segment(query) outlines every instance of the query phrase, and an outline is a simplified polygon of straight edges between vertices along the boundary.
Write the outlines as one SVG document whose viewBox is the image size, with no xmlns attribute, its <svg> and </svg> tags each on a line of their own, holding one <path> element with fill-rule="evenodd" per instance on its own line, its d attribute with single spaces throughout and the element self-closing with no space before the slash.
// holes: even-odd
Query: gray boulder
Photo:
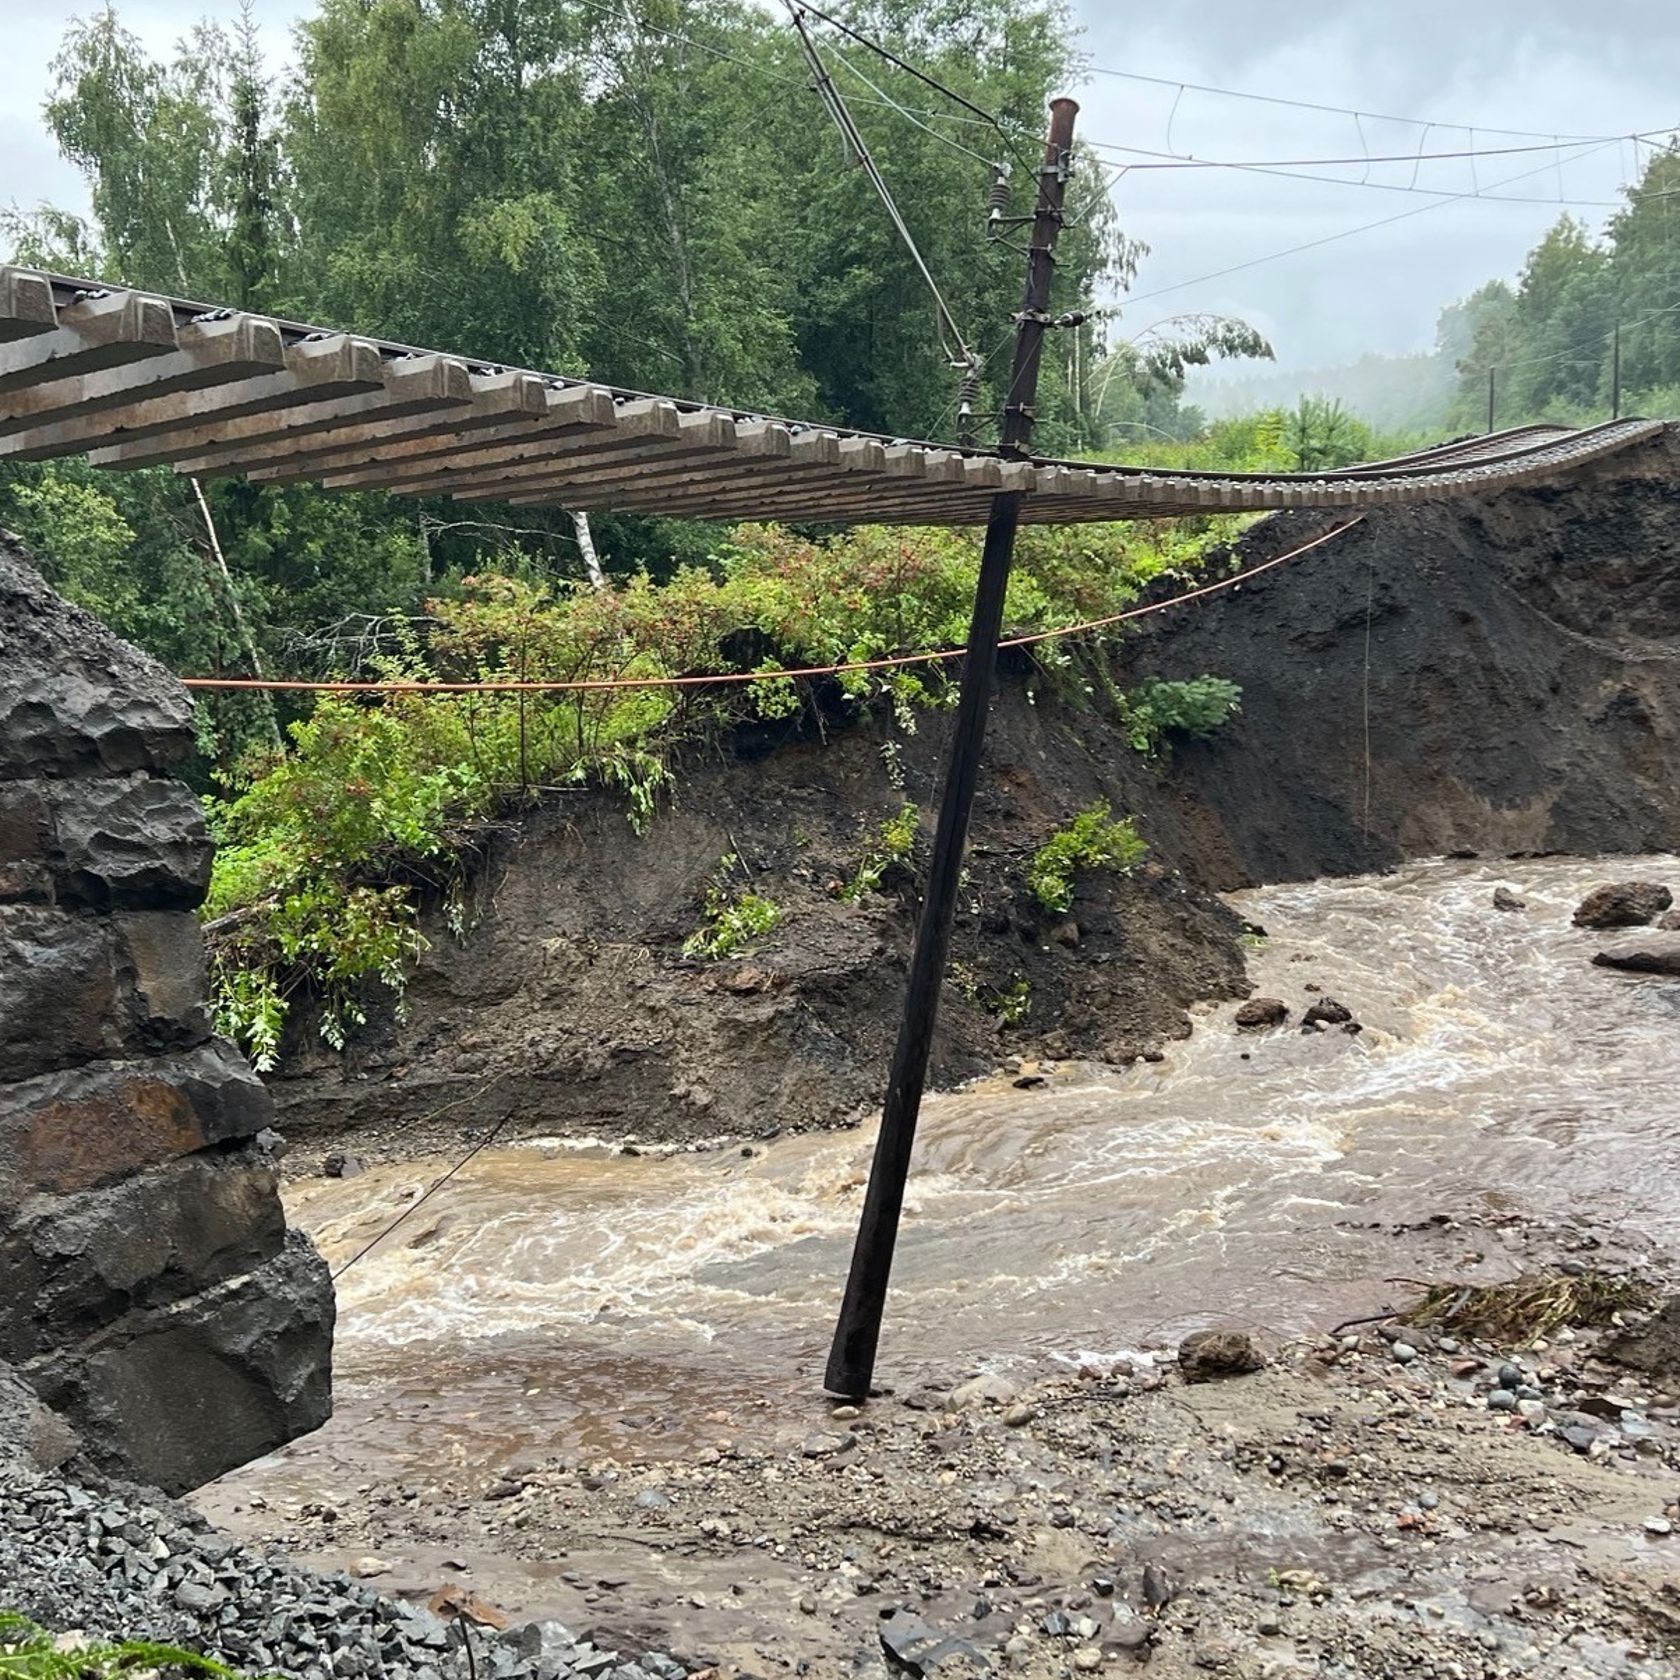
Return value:
<svg viewBox="0 0 1680 1680">
<path fill-rule="evenodd" d="M 0 1392 L 0 1453 L 51 1459 L 75 1428 L 84 1458 L 108 1473 L 181 1493 L 322 1424 L 329 1414 L 333 1296 L 326 1269 L 306 1239 L 284 1227 L 269 1094 L 230 1045 L 211 1037 L 204 950 L 194 911 L 204 896 L 211 853 L 198 800 L 167 771 L 191 746 L 191 702 L 167 671 L 55 596 L 0 535 L 0 1357 L 12 1367 Z"/>
<path fill-rule="evenodd" d="M 0 1483 L 4 1482 L 11 1468 L 20 1467 L 27 1471 L 51 1472 L 74 1457 L 79 1444 L 72 1428 L 39 1400 L 32 1389 L 5 1365 L 0 1365 Z"/>
<path fill-rule="evenodd" d="M 166 1305 L 136 1308 L 81 1339 L 21 1364 L 20 1372 L 48 1405 L 76 1425 L 88 1460 L 104 1472 L 180 1494 L 325 1423 L 332 1413 L 330 1350 L 335 1308 L 326 1266 L 303 1233 L 292 1231 L 273 1259 Z"/>
<path fill-rule="evenodd" d="M 1595 966 L 1627 972 L 1652 975 L 1680 976 L 1680 933 L 1652 932 L 1626 937 L 1596 954 L 1593 959 Z"/>
<path fill-rule="evenodd" d="M 1649 925 L 1673 904 L 1672 894 L 1666 886 L 1645 882 L 1627 882 L 1601 886 L 1588 895 L 1577 908 L 1572 918 L 1574 925 L 1584 928 L 1601 929 Z"/>
<path fill-rule="evenodd" d="M 167 670 L 121 641 L 90 614 L 61 600 L 28 562 L 14 537 L 0 535 L 0 779 L 112 774 L 165 768 L 181 761 L 192 748 L 192 705 L 186 692 Z"/>
<path fill-rule="evenodd" d="M 1234 1016 L 1235 1024 L 1240 1028 L 1250 1030 L 1274 1027 L 1286 1020 L 1289 1014 L 1289 1007 L 1282 1000 L 1268 997 L 1253 997 L 1240 1006 Z"/>
</svg>

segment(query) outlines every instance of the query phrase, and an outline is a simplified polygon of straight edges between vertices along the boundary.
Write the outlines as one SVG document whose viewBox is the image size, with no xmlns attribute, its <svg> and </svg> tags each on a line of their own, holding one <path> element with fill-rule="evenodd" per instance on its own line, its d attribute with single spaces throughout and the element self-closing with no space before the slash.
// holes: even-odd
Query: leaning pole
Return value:
<svg viewBox="0 0 1680 1680">
<path fill-rule="evenodd" d="M 853 1400 L 868 1397 L 951 935 L 960 874 L 994 684 L 998 643 L 1022 500 L 1019 492 L 1001 492 L 991 503 L 964 663 L 946 780 L 879 1133 L 841 1310 L 826 1371 L 825 1390 Z M 1017 319 L 1014 355 L 1001 429 L 1001 452 L 1024 459 L 1036 418 L 1035 405 L 1066 188 L 1077 103 L 1064 97 L 1053 102 L 1033 221 L 1023 307 Z"/>
</svg>

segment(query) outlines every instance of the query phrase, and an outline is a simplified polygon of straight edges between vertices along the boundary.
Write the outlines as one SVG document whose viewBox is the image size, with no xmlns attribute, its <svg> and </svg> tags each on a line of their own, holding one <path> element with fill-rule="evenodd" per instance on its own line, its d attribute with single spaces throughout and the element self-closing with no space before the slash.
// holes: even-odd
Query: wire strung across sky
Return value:
<svg viewBox="0 0 1680 1680">
<path fill-rule="evenodd" d="M 1529 147 L 1362 158 L 1343 157 L 1314 160 L 1200 160 L 1114 142 L 1087 141 L 1093 150 L 1126 155 L 1128 159 L 1142 159 L 1158 161 L 1129 161 L 1120 168 L 1145 172 L 1182 169 L 1231 171 L 1369 190 L 1404 193 L 1443 199 L 1463 196 L 1463 189 L 1419 186 L 1415 168 L 1412 182 L 1401 183 L 1308 172 L 1308 166 L 1333 167 L 1359 167 L 1363 165 L 1501 156 L 1516 152 L 1563 152 L 1571 147 Z M 1584 198 L 1555 194 L 1504 195 L 1475 185 L 1469 190 L 1480 202 L 1577 208 L 1623 209 L 1625 200 Z M 1653 144 L 1653 137 L 1672 137 L 1676 131 L 1671 129 L 1624 136 L 1614 143 Z"/>
<path fill-rule="evenodd" d="M 1084 142 L 1095 149 L 1116 151 L 1156 161 L 1134 163 L 1130 166 L 1139 170 L 1276 169 L 1341 166 L 1353 167 L 1384 163 L 1412 163 L 1538 153 L 1555 153 L 1585 142 L 1553 142 L 1542 145 L 1463 149 L 1446 151 L 1249 160 L 1214 160 L 1090 139 Z M 1673 129 L 1659 129 L 1605 138 L 1617 141 L 1646 141 L 1674 133 Z"/>
<path fill-rule="evenodd" d="M 1405 117 L 1273 95 L 1190 82 L 1184 80 L 1098 66 L 1092 68 L 1090 74 L 1187 91 L 1351 118 L 1394 123 L 1423 128 L 1441 128 L 1472 134 L 1482 133 L 1514 138 L 1549 140 L 1554 143 L 1588 143 L 1623 138 L 1616 136 L 1572 134 L 1502 128 L 1486 124 L 1467 124 L 1432 118 Z"/>
<path fill-rule="evenodd" d="M 1469 189 L 1384 217 L 1222 268 L 1215 271 L 1127 297 L 1124 304 L 1128 307 L 1187 289 L 1401 222 L 1456 203 L 1479 200 L 1481 195 L 1476 189 Z M 1614 137 L 1581 147 L 1569 161 L 1579 161 L 1622 143 L 1622 137 Z M 1495 187 L 1510 185 L 1545 172 L 1553 166 L 1549 163 L 1494 182 Z"/>
</svg>

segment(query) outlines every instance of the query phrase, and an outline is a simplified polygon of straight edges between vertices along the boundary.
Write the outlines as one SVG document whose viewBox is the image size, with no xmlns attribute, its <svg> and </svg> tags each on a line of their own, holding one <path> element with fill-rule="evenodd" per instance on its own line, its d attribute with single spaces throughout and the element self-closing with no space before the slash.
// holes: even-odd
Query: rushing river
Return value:
<svg viewBox="0 0 1680 1680">
<path fill-rule="evenodd" d="M 1223 1319 L 1291 1334 L 1386 1304 L 1396 1272 L 1425 1262 L 1403 1234 L 1442 1214 L 1473 1221 L 1464 1234 L 1430 1237 L 1429 1263 L 1450 1268 L 1481 1248 L 1496 1268 L 1500 1215 L 1605 1229 L 1660 1260 L 1680 1252 L 1680 981 L 1628 979 L 1590 966 L 1602 937 L 1572 929 L 1568 914 L 1588 888 L 1610 878 L 1680 879 L 1674 859 L 1415 864 L 1389 876 L 1258 889 L 1233 901 L 1270 933 L 1250 957 L 1256 987 L 1302 1011 L 1318 988 L 1352 1007 L 1364 1032 L 1236 1034 L 1228 1005 L 1205 1013 L 1190 1040 L 1127 1072 L 1067 1069 L 1045 1090 L 991 1084 L 927 1103 L 878 1374 L 896 1386 L 1010 1362 L 1071 1359 L 1171 1341 L 1192 1325 Z M 555 1139 L 482 1154 L 340 1282 L 338 1416 L 319 1434 L 230 1478 L 212 1499 L 313 1496 L 345 1479 L 490 1477 L 518 1458 L 602 1449 L 681 1450 L 713 1407 L 811 1396 L 818 1385 L 873 1138 L 859 1131 L 702 1154 L 629 1156 Z M 335 1265 L 354 1253 L 440 1170 L 427 1162 L 295 1185 L 290 1208 Z M 1528 900 L 1521 914 L 1493 910 L 1491 890 L 1504 882 Z"/>
</svg>

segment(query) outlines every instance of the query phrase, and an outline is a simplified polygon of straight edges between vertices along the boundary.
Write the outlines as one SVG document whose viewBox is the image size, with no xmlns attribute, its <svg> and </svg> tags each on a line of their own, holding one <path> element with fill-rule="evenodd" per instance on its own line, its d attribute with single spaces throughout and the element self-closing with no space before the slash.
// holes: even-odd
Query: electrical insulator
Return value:
<svg viewBox="0 0 1680 1680">
<path fill-rule="evenodd" d="M 988 222 L 993 232 L 1006 215 L 1009 205 L 1010 183 L 1010 166 L 1006 163 L 995 163 L 991 166 L 992 178 L 988 194 Z"/>
</svg>

